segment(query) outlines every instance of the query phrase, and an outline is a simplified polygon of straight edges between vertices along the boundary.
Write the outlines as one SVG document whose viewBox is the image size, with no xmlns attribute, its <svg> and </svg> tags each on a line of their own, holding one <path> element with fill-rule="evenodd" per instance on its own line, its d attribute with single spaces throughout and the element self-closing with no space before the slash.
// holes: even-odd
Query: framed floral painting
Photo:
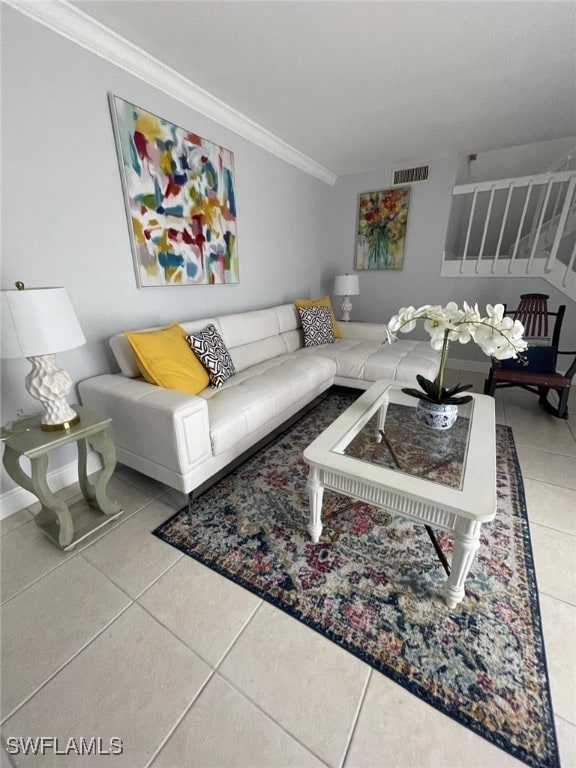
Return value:
<svg viewBox="0 0 576 768">
<path fill-rule="evenodd" d="M 359 197 L 359 205 L 355 270 L 398 270 L 403 269 L 404 251 L 409 205 L 410 187 L 398 187 L 379 191 L 362 193 Z"/>
<path fill-rule="evenodd" d="M 132 252 L 138 287 L 204 285 L 239 282 L 235 188 L 234 157 L 232 152 L 110 93 L 109 98 L 122 182 Z"/>
</svg>

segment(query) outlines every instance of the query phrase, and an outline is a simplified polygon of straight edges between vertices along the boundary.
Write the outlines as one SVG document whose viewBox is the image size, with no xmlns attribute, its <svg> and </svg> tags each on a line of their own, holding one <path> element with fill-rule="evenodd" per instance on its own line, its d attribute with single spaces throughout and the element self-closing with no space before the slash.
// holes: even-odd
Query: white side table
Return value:
<svg viewBox="0 0 576 768">
<path fill-rule="evenodd" d="M 120 516 L 123 511 L 118 504 L 107 497 L 106 487 L 116 465 L 115 445 L 105 432 L 111 422 L 111 418 L 104 418 L 80 406 L 73 405 L 80 417 L 80 423 L 69 429 L 53 432 L 45 432 L 40 429 L 41 414 L 16 421 L 1 431 L 5 445 L 3 464 L 10 477 L 22 487 L 36 495 L 43 507 L 34 519 L 51 540 L 66 551 L 72 550 L 82 540 Z M 78 477 L 83 498 L 70 506 L 52 492 L 47 481 L 48 458 L 50 451 L 70 443 L 76 443 L 78 454 Z M 95 484 L 89 482 L 87 472 L 87 448 L 88 444 L 102 456 L 104 467 Z M 75 532 L 74 513 L 87 506 L 91 507 L 90 519 Z M 31 465 L 31 476 L 26 475 L 19 462 L 22 456 L 27 456 Z"/>
</svg>

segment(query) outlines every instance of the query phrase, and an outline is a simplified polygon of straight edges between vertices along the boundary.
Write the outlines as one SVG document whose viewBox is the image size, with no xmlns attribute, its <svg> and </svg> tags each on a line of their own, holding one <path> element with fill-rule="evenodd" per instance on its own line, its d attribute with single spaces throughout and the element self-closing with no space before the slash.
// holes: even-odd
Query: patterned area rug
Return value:
<svg viewBox="0 0 576 768">
<path fill-rule="evenodd" d="M 312 545 L 307 530 L 308 500 L 303 449 L 359 395 L 334 388 L 317 408 L 194 502 L 192 521 L 184 509 L 154 531 L 158 537 L 278 607 L 352 653 L 423 700 L 527 764 L 539 768 L 559 766 L 523 486 L 511 429 L 497 426 L 497 459 L 498 514 L 493 522 L 482 526 L 481 546 L 466 583 L 466 599 L 452 611 L 443 602 L 442 592 L 446 576 L 423 526 L 369 506 L 326 491 L 323 512 L 324 528 L 320 544 Z M 450 558 L 451 543 L 449 535 L 436 532 L 443 549 Z"/>
</svg>

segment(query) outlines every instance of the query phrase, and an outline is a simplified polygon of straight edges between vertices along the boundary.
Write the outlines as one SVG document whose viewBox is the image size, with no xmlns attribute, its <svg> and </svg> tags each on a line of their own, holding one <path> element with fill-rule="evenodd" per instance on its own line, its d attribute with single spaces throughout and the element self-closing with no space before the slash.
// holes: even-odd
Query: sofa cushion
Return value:
<svg viewBox="0 0 576 768">
<path fill-rule="evenodd" d="M 204 330 L 188 335 L 186 339 L 191 349 L 208 371 L 210 382 L 214 388 L 219 388 L 229 378 L 235 374 L 235 367 L 229 352 L 222 338 L 214 325 L 210 324 Z"/>
<path fill-rule="evenodd" d="M 308 348 L 301 350 L 300 355 L 320 355 L 333 359 L 337 364 L 337 383 L 346 383 L 338 379 L 344 379 L 351 382 L 364 381 L 371 383 L 380 379 L 387 379 L 416 384 L 416 375 L 421 374 L 428 378 L 434 378 L 439 368 L 439 353 L 433 350 L 428 342 L 409 340 L 400 340 L 391 345 L 374 340 L 364 340 L 357 338 L 345 338 L 320 348 Z"/>
<path fill-rule="evenodd" d="M 294 301 L 295 305 L 298 309 L 314 306 L 324 306 L 329 310 L 335 339 L 341 339 L 342 335 L 335 317 L 333 311 L 329 296 L 325 296 L 309 300 L 305 299 L 298 299 Z"/>
<path fill-rule="evenodd" d="M 208 386 L 209 382 L 208 372 L 191 351 L 186 341 L 186 333 L 180 325 L 175 324 L 159 330 L 146 332 L 125 332 L 125 336 L 133 351 L 140 371 L 148 383 L 194 395 L 198 393 Z"/>
<path fill-rule="evenodd" d="M 232 314 L 218 317 L 216 325 L 230 353 L 237 373 L 266 360 L 294 350 L 303 346 L 303 337 L 299 315 L 294 303 L 272 308 Z"/>
<path fill-rule="evenodd" d="M 208 402 L 211 441 L 213 454 L 217 456 L 233 449 L 241 438 L 260 429 L 282 412 L 289 412 L 296 406 L 304 403 L 333 384 L 336 367 L 334 361 L 320 356 L 305 357 L 298 353 L 286 354 L 261 363 L 232 377 L 218 390 L 208 388 L 199 395 Z"/>
<path fill-rule="evenodd" d="M 392 344 L 381 345 L 378 351 L 367 360 L 364 370 L 364 378 L 371 382 L 383 378 L 416 384 L 416 376 L 420 374 L 429 379 L 434 379 L 438 371 L 440 362 L 440 354 L 431 347 L 428 341 L 400 340 Z"/>
<path fill-rule="evenodd" d="M 334 343 L 335 339 L 329 310 L 323 306 L 312 306 L 307 308 L 299 307 L 298 309 L 301 319 L 304 336 L 304 342 L 306 347 L 308 347 Z"/>
</svg>

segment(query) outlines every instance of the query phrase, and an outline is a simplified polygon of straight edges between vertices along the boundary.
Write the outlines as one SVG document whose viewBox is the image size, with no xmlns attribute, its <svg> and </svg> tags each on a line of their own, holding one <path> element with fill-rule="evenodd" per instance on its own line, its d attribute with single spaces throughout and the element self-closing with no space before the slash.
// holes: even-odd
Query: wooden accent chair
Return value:
<svg viewBox="0 0 576 768">
<path fill-rule="evenodd" d="M 576 371 L 576 351 L 562 351 L 558 349 L 562 324 L 565 312 L 565 305 L 560 305 L 557 311 L 550 311 L 547 306 L 548 294 L 523 294 L 517 310 L 504 313 L 516 318 L 524 325 L 526 338 L 530 346 L 525 353 L 529 361 L 526 366 L 514 360 L 498 361 L 493 364 L 488 377 L 485 382 L 484 393 L 493 396 L 497 388 L 518 386 L 539 396 L 539 404 L 555 417 L 568 419 L 568 398 L 572 379 Z M 557 372 L 557 355 L 568 355 L 575 356 L 565 374 Z M 548 400 L 550 389 L 557 394 L 558 403 L 554 404 Z"/>
</svg>

